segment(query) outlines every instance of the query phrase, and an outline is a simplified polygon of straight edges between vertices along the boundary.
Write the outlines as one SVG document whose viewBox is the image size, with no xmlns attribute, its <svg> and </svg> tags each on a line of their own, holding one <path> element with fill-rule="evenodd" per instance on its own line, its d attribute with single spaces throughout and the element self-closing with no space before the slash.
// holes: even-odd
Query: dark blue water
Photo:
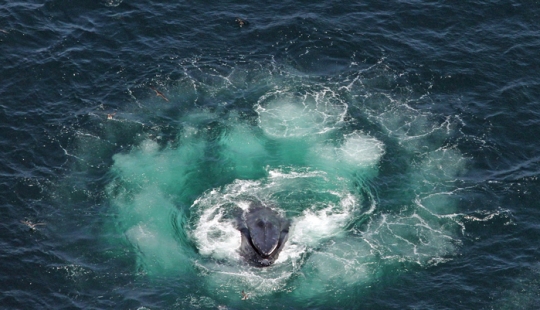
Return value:
<svg viewBox="0 0 540 310">
<path fill-rule="evenodd" d="M 107 0 L 99 1 L 3 2 L 0 6 L 0 195 L 2 220 L 0 224 L 0 307 L 7 309 L 240 309 L 248 308 L 313 309 L 536 309 L 540 303 L 539 207 L 540 135 L 540 3 L 512 1 L 365 1 L 356 3 L 292 1 L 275 4 L 255 2 L 175 1 L 148 2 Z M 245 264 L 237 252 L 240 236 L 233 226 L 233 211 L 254 197 L 274 203 L 292 223 L 290 239 L 275 265 L 262 270 Z"/>
</svg>

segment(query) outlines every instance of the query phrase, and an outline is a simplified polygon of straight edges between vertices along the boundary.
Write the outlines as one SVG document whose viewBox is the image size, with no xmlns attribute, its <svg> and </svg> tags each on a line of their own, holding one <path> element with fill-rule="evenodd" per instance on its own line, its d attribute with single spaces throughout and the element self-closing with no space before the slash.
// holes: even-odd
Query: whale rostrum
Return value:
<svg viewBox="0 0 540 310">
<path fill-rule="evenodd" d="M 252 202 L 249 207 L 238 220 L 237 227 L 241 234 L 241 240 L 240 253 L 247 261 L 255 266 L 262 267 L 266 267 L 271 265 L 276 261 L 288 238 L 290 222 L 269 206 L 264 205 L 259 202 Z"/>
</svg>

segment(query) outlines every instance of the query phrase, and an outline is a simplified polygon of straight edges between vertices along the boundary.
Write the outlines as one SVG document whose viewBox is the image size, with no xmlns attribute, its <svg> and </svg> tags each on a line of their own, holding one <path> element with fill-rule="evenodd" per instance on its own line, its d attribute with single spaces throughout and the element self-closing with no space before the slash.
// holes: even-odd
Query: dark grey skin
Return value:
<svg viewBox="0 0 540 310">
<path fill-rule="evenodd" d="M 241 245 L 239 250 L 241 255 L 250 263 L 258 267 L 267 267 L 271 265 L 276 261 L 288 238 L 290 222 L 281 216 L 274 210 L 267 206 L 262 205 L 260 202 L 252 202 L 249 208 L 237 222 L 237 227 L 241 233 Z"/>
</svg>

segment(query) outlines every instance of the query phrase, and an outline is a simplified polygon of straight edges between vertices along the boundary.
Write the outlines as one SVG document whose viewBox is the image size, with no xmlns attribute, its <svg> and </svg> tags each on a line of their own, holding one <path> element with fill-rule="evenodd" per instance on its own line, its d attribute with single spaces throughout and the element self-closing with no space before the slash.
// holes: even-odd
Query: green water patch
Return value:
<svg viewBox="0 0 540 310">
<path fill-rule="evenodd" d="M 392 97 L 388 90 L 370 91 L 358 76 L 344 84 L 333 82 L 313 82 L 306 78 L 254 74 L 252 80 L 236 71 L 225 80 L 218 79 L 185 81 L 167 90 L 170 102 L 153 98 L 149 102 L 137 101 L 137 106 L 156 106 L 160 108 L 140 124 L 126 119 L 133 114 L 118 113 L 114 119 L 103 124 L 108 138 L 95 138 L 101 143 L 87 148 L 96 154 L 111 154 L 104 194 L 110 218 L 105 223 L 106 238 L 115 235 L 110 245 L 134 254 L 135 270 L 151 278 L 195 278 L 203 295 L 218 304 L 238 299 L 243 290 L 253 299 L 262 300 L 273 294 L 286 294 L 302 300 L 354 290 L 368 285 L 380 277 L 418 266 L 435 265 L 450 260 L 460 246 L 459 236 L 464 227 L 457 221 L 456 180 L 464 170 L 465 160 L 457 148 L 448 142 L 454 133 L 455 120 L 414 109 L 407 101 Z M 251 201 L 259 201 L 273 205 L 280 214 L 291 221 L 289 239 L 275 264 L 267 269 L 249 266 L 239 254 L 240 238 L 235 222 Z M 108 137 L 124 122 L 135 128 L 128 147 L 114 148 L 123 137 Z M 235 101 L 241 92 L 255 99 L 247 105 Z M 89 153 L 79 158 L 96 161 Z M 102 145 L 102 153 L 93 150 Z"/>
</svg>

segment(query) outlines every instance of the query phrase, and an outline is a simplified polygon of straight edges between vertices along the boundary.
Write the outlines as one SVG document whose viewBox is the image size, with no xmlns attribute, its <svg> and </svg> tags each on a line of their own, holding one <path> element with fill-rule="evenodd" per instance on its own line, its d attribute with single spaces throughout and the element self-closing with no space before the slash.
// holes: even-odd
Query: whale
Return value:
<svg viewBox="0 0 540 310">
<path fill-rule="evenodd" d="M 260 202 L 251 202 L 248 209 L 243 213 L 237 221 L 237 228 L 240 232 L 241 238 L 241 244 L 239 250 L 241 256 L 250 264 L 257 267 L 267 267 L 271 265 L 276 261 L 288 238 L 289 233 L 290 221 L 282 216 L 273 208 Z"/>
</svg>

